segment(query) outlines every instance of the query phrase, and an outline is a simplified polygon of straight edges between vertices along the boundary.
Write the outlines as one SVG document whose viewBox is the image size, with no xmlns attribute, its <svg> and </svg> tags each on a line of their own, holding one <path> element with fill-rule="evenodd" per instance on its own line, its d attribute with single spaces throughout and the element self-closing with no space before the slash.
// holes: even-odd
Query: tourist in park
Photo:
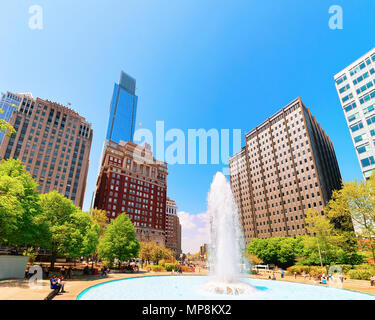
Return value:
<svg viewBox="0 0 375 320">
<path fill-rule="evenodd" d="M 294 277 L 296 280 L 297 276 L 297 273 L 295 271 L 294 273 Z"/>
<path fill-rule="evenodd" d="M 70 266 L 67 271 L 67 278 L 70 279 L 71 279 L 73 271 L 71 266 Z"/>
<path fill-rule="evenodd" d="M 61 277 L 62 276 L 66 277 L 65 276 L 66 272 L 65 266 L 62 266 L 60 270 Z"/>
<path fill-rule="evenodd" d="M 50 288 L 54 290 L 58 290 L 57 291 L 58 294 L 61 290 L 62 293 L 65 292 L 64 289 L 64 285 L 62 283 L 61 279 L 56 277 L 57 276 L 53 276 L 50 281 Z"/>
<path fill-rule="evenodd" d="M 375 275 L 372 275 L 370 279 L 370 282 L 371 286 L 375 286 Z"/>
<path fill-rule="evenodd" d="M 272 280 L 276 280 L 276 276 L 274 272 L 272 275 Z"/>
<path fill-rule="evenodd" d="M 281 270 L 280 274 L 281 272 L 281 277 L 283 280 L 284 276 L 284 272 L 285 274 L 284 270 Z"/>
<path fill-rule="evenodd" d="M 44 274 L 45 274 L 45 278 L 48 279 L 49 277 L 49 269 L 47 266 L 43 268 Z"/>
<path fill-rule="evenodd" d="M 105 266 L 104 265 L 101 269 L 101 276 L 103 277 L 107 277 L 107 270 Z"/>
<path fill-rule="evenodd" d="M 64 276 L 60 276 L 57 280 L 57 282 L 60 288 L 60 292 L 63 293 L 65 293 L 63 280 L 64 278 Z"/>
<path fill-rule="evenodd" d="M 89 273 L 89 266 L 88 268 L 87 264 L 83 270 L 83 275 L 89 275 L 90 271 Z"/>
</svg>

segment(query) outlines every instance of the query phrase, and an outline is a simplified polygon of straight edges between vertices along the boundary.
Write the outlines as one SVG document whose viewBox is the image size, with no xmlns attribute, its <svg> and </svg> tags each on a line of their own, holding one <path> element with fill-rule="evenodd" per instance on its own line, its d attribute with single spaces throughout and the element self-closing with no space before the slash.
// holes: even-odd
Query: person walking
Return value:
<svg viewBox="0 0 375 320">
<path fill-rule="evenodd" d="M 284 276 L 284 270 L 281 270 L 281 277 L 283 280 Z"/>
<path fill-rule="evenodd" d="M 370 279 L 370 282 L 371 286 L 375 286 L 375 275 L 372 275 Z"/>
<path fill-rule="evenodd" d="M 72 275 L 72 267 L 70 266 L 67 271 L 67 278 L 70 279 L 71 279 Z"/>
<path fill-rule="evenodd" d="M 65 266 L 62 266 L 60 270 L 61 276 L 65 277 L 65 275 L 66 271 Z"/>
</svg>

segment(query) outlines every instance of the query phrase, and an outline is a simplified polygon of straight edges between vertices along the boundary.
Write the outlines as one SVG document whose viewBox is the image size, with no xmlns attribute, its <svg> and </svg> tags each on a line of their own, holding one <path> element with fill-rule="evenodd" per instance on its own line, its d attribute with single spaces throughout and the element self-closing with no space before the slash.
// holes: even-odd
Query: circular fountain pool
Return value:
<svg viewBox="0 0 375 320">
<path fill-rule="evenodd" d="M 242 295 L 238 296 L 219 294 L 209 294 L 202 290 L 204 284 L 210 278 L 206 276 L 149 276 L 111 281 L 94 286 L 85 290 L 78 296 L 77 300 L 198 300 L 228 300 L 232 299 L 257 300 L 375 300 L 375 295 L 367 294 L 353 291 L 320 286 L 308 284 L 295 283 L 283 281 L 277 281 L 257 279 L 242 279 L 257 289 L 254 294 L 245 296 Z"/>
</svg>

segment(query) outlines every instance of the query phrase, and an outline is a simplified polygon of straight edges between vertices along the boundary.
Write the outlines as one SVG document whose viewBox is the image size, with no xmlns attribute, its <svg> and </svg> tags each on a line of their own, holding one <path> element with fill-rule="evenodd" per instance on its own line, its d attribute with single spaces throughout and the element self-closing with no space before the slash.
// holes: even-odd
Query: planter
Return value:
<svg viewBox="0 0 375 320">
<path fill-rule="evenodd" d="M 28 261 L 28 257 L 26 256 L 19 256 L 4 255 L 0 256 L 0 280 L 5 279 L 22 279 L 25 277 L 25 273 L 26 267 Z"/>
</svg>

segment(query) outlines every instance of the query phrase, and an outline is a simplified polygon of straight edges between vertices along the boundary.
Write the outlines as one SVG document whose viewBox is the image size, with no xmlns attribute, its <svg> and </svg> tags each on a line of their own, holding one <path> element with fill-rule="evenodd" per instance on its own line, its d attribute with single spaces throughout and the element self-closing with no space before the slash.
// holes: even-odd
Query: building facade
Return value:
<svg viewBox="0 0 375 320">
<path fill-rule="evenodd" d="M 54 102 L 38 98 L 34 99 L 29 95 L 23 95 L 19 108 L 13 112 L 9 122 L 15 128 L 16 132 L 12 134 L 10 138 L 4 137 L 0 150 L 0 159 L 7 159 L 11 158 L 20 159 L 35 180 L 39 185 L 40 192 L 45 193 L 56 190 L 73 201 L 75 205 L 82 207 L 84 199 L 89 162 L 89 158 L 93 134 L 90 123 L 73 110 Z"/>
<path fill-rule="evenodd" d="M 110 113 L 106 137 L 106 140 L 110 140 L 114 142 L 127 141 L 133 142 L 133 137 L 135 129 L 135 124 L 136 118 L 138 97 L 135 95 L 136 85 L 136 80 L 125 73 L 121 71 L 120 82 L 115 84 L 113 94 L 110 106 Z"/>
<path fill-rule="evenodd" d="M 208 250 L 208 245 L 206 244 L 202 244 L 204 245 L 200 246 L 200 255 L 201 259 L 203 259 L 207 258 Z"/>
<path fill-rule="evenodd" d="M 337 91 L 351 136 L 363 175 L 365 179 L 369 178 L 371 174 L 375 169 L 375 75 L 375 48 L 363 56 L 335 75 L 334 78 Z"/>
<path fill-rule="evenodd" d="M 127 213 L 135 227 L 138 241 L 152 241 L 164 246 L 166 233 L 166 208 L 167 178 L 168 172 L 166 163 L 156 160 L 152 155 L 150 145 L 139 146 L 131 142 L 125 142 L 117 143 L 112 141 L 108 141 L 103 157 L 100 171 L 97 182 L 94 207 L 100 209 L 105 210 L 107 215 L 107 223 L 121 214 Z"/>
<path fill-rule="evenodd" d="M 179 258 L 180 254 L 182 253 L 181 248 L 181 227 L 177 213 L 178 208 L 174 200 L 167 197 L 166 206 L 166 223 L 165 227 L 166 233 L 166 241 L 165 246 L 173 251 L 176 257 Z"/>
<path fill-rule="evenodd" d="M 332 191 L 341 187 L 341 177 L 333 145 L 326 133 L 304 105 L 302 99 L 298 98 L 245 135 L 245 145 L 240 152 L 230 158 L 229 163 L 231 187 L 241 216 L 241 223 L 246 242 L 254 238 L 266 238 L 280 236 L 293 236 L 306 234 L 305 223 L 305 212 L 310 208 L 324 214 L 323 208 L 330 199 Z"/>
<path fill-rule="evenodd" d="M 15 107 L 18 107 L 21 101 L 22 97 L 22 95 L 9 92 L 7 92 L 1 94 L 0 103 L 0 109 L 2 109 L 4 113 L 0 113 L 0 119 L 4 120 L 8 123 L 10 119 L 12 114 L 16 109 Z M 0 132 L 0 145 L 2 141 L 5 134 L 4 132 Z"/>
</svg>

